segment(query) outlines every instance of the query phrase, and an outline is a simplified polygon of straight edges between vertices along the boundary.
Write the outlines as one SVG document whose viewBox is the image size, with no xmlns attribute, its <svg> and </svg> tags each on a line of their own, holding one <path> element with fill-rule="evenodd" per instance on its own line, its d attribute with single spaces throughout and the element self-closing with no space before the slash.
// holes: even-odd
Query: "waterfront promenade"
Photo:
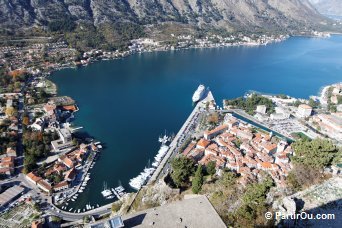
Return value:
<svg viewBox="0 0 342 228">
<path fill-rule="evenodd" d="M 169 149 L 167 153 L 158 167 L 152 176 L 149 180 L 148 184 L 153 183 L 158 179 L 165 175 L 169 170 L 169 166 L 168 163 L 170 160 L 172 158 L 177 154 L 179 147 L 187 136 L 192 133 L 189 132 L 192 127 L 196 122 L 198 116 L 201 111 L 201 110 L 205 109 L 206 103 L 210 101 L 214 101 L 214 98 L 211 92 L 212 91 L 208 91 L 205 97 L 201 101 L 196 104 L 193 110 L 174 138 L 170 145 L 169 144 Z"/>
</svg>

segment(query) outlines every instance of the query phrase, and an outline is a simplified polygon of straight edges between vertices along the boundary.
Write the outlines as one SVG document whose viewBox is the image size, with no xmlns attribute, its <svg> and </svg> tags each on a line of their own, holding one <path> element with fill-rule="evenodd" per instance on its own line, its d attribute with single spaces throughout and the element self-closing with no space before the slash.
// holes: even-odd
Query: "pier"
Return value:
<svg viewBox="0 0 342 228">
<path fill-rule="evenodd" d="M 172 158 L 177 154 L 177 150 L 179 147 L 180 142 L 183 140 L 188 133 L 189 129 L 195 124 L 196 124 L 196 118 L 202 110 L 206 108 L 206 103 L 210 101 L 215 101 L 211 91 L 207 91 L 207 92 L 205 96 L 202 100 L 198 102 L 189 116 L 169 146 L 169 149 L 167 153 L 148 182 L 148 184 L 155 182 L 158 179 L 169 171 L 169 166 L 168 161 Z"/>
</svg>

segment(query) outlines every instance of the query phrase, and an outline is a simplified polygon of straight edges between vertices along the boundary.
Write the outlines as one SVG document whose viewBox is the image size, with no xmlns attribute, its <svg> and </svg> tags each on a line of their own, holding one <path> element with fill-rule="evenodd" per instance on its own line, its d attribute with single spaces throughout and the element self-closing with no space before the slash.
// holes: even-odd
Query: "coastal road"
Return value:
<svg viewBox="0 0 342 228">
<path fill-rule="evenodd" d="M 169 162 L 173 157 L 177 155 L 179 147 L 180 147 L 187 138 L 193 134 L 195 124 L 197 123 L 198 115 L 201 109 L 205 107 L 205 103 L 212 100 L 215 101 L 213 96 L 211 92 L 209 90 L 205 98 L 198 102 L 189 116 L 171 143 L 168 151 L 164 158 L 150 179 L 148 183 L 152 183 L 164 176 L 164 175 L 170 171 L 170 166 Z"/>
<path fill-rule="evenodd" d="M 66 221 L 75 221 L 82 220 L 86 216 L 90 215 L 96 217 L 105 215 L 111 213 L 111 208 L 112 204 L 108 204 L 98 208 L 82 213 L 71 213 L 61 210 L 52 204 L 51 197 L 41 192 L 39 188 L 35 185 L 27 180 L 24 174 L 20 174 L 16 176 L 2 181 L 0 181 L 1 185 L 5 184 L 14 183 L 19 183 L 24 186 L 25 186 L 28 191 L 25 193 L 30 195 L 34 201 L 39 202 L 41 208 L 45 215 L 53 215 L 61 218 Z"/>
<path fill-rule="evenodd" d="M 46 214 L 53 215 L 62 218 L 66 221 L 73 221 L 84 220 L 82 219 L 86 216 L 90 216 L 99 217 L 111 213 L 111 208 L 112 204 L 108 204 L 103 206 L 86 212 L 78 213 L 74 213 L 63 211 L 56 207 L 52 205 L 46 210 Z"/>
</svg>

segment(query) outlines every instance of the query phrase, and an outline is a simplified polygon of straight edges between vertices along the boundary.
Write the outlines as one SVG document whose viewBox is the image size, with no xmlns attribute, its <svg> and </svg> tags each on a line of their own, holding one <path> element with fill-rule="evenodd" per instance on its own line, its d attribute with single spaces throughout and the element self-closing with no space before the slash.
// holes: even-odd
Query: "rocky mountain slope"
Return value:
<svg viewBox="0 0 342 228">
<path fill-rule="evenodd" d="M 317 9 L 320 13 L 328 15 L 342 16 L 342 0 L 310 0 L 311 2 Z"/>
<path fill-rule="evenodd" d="M 156 24 L 166 22 L 175 22 L 198 27 L 221 28 L 231 31 L 235 30 L 244 31 L 298 31 L 310 28 L 317 28 L 327 23 L 327 19 L 321 16 L 312 6 L 307 0 L 0 0 L 0 24 L 2 29 L 6 29 L 29 28 L 33 26 L 47 26 L 52 23 L 65 23 L 66 20 L 78 23 L 85 22 L 98 26 L 105 23 L 110 23 L 127 22 L 141 25 Z"/>
</svg>

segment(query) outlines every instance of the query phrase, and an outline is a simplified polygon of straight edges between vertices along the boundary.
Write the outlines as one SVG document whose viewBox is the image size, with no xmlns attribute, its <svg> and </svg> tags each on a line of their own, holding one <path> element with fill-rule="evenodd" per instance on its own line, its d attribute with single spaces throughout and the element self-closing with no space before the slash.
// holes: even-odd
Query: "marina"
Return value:
<svg viewBox="0 0 342 228">
<path fill-rule="evenodd" d="M 136 177 L 131 179 L 129 183 L 129 184 L 133 189 L 138 190 L 145 184 L 148 182 L 148 181 L 152 176 L 156 169 L 160 164 L 162 160 L 166 154 L 169 148 L 170 147 L 166 144 L 171 140 L 169 136 L 164 135 L 164 136 L 159 138 L 159 142 L 161 143 L 161 146 L 157 154 L 154 158 L 154 160 L 152 164 L 152 167 L 145 167 L 145 169 Z"/>
</svg>

